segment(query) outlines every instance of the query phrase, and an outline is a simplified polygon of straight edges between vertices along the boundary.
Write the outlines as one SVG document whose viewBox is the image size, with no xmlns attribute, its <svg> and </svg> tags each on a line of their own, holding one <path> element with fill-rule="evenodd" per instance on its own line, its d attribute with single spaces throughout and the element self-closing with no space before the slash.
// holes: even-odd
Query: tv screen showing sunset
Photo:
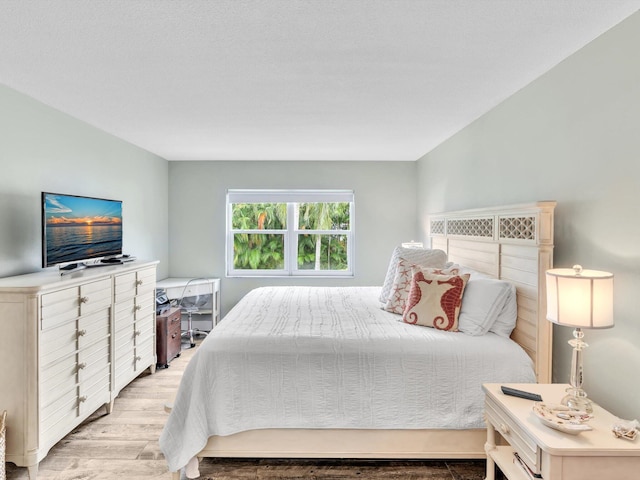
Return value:
<svg viewBox="0 0 640 480">
<path fill-rule="evenodd" d="M 57 264 L 113 255 L 122 254 L 122 202 L 118 201 L 76 196 L 45 193 L 43 194 L 45 250 L 45 267 Z"/>
</svg>

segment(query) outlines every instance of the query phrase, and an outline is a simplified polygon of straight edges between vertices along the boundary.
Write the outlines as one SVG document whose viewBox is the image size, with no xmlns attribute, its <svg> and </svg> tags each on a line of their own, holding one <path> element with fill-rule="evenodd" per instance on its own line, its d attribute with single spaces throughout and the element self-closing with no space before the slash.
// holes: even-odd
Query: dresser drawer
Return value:
<svg viewBox="0 0 640 480">
<path fill-rule="evenodd" d="M 80 384 L 86 381 L 90 381 L 91 377 L 98 371 L 105 367 L 109 367 L 111 362 L 110 357 L 110 347 L 108 342 L 106 339 L 103 341 L 95 344 L 86 349 L 79 352 L 78 357 L 78 377 Z"/>
<path fill-rule="evenodd" d="M 115 288 L 114 295 L 114 299 L 115 303 L 121 302 L 123 300 L 134 297 L 136 293 L 136 272 L 132 272 L 119 275 L 115 276 L 114 284 Z"/>
<path fill-rule="evenodd" d="M 134 310 L 137 318 L 153 316 L 155 311 L 155 298 L 152 294 L 142 295 L 136 296 Z"/>
<path fill-rule="evenodd" d="M 77 407 L 77 385 L 74 384 L 72 387 L 66 390 L 60 390 L 59 395 L 51 399 L 41 399 L 41 416 L 44 420 L 51 419 L 51 423 L 56 422 L 54 421 L 64 415 L 67 411 Z"/>
<path fill-rule="evenodd" d="M 74 355 L 77 350 L 77 343 L 75 339 L 63 341 L 57 343 L 49 338 L 42 346 L 43 350 L 40 356 L 40 364 L 41 368 L 46 368 L 51 364 L 55 364 L 61 359 L 70 355 Z M 70 335 L 76 336 L 75 328 L 74 330 Z"/>
<path fill-rule="evenodd" d="M 40 374 L 42 379 L 40 394 L 40 405 L 47 405 L 60 396 L 61 392 L 67 391 L 73 388 L 77 382 L 77 366 L 76 357 L 75 353 L 57 360 L 48 367 L 42 369 Z"/>
<path fill-rule="evenodd" d="M 136 342 L 139 343 L 142 341 L 155 337 L 154 326 L 150 318 L 146 318 L 135 322 L 135 330 Z"/>
<path fill-rule="evenodd" d="M 93 397 L 100 396 L 102 399 L 105 392 L 109 393 L 110 377 L 110 365 L 103 365 L 99 368 L 95 369 L 91 377 L 81 384 L 79 388 L 79 403 L 86 403 L 95 404 Z"/>
<path fill-rule="evenodd" d="M 135 304 L 134 296 L 128 299 L 123 301 L 115 306 L 114 319 L 116 331 L 124 325 L 128 324 L 133 323 L 135 312 L 134 308 Z"/>
<path fill-rule="evenodd" d="M 140 362 L 136 367 L 136 369 L 139 369 L 141 365 L 147 366 L 151 364 L 155 356 L 155 343 L 154 338 L 146 338 L 143 340 L 136 344 L 135 352 L 137 361 Z"/>
<path fill-rule="evenodd" d="M 69 288 L 45 294 L 41 296 L 41 329 L 53 328 L 63 323 L 65 323 L 78 317 L 80 313 L 79 304 L 79 291 L 77 287 Z"/>
<path fill-rule="evenodd" d="M 76 346 L 77 336 L 77 322 L 75 318 L 59 324 L 54 327 L 41 331 L 40 336 L 40 351 L 43 356 L 48 356 L 52 353 L 70 346 L 74 351 Z M 62 353 L 59 355 L 63 355 L 66 353 Z"/>
<path fill-rule="evenodd" d="M 69 431 L 69 425 L 77 423 L 78 411 L 78 404 L 77 397 L 74 391 L 74 395 L 66 397 L 66 402 L 60 405 L 58 410 L 46 416 L 41 416 L 40 431 L 41 445 L 51 444 L 52 445 L 64 437 Z"/>
<path fill-rule="evenodd" d="M 149 268 L 138 271 L 136 277 L 136 291 L 137 295 L 153 292 L 155 291 L 156 281 L 156 268 Z"/>
<path fill-rule="evenodd" d="M 79 412 L 81 416 L 88 416 L 98 408 L 103 405 L 109 403 L 111 399 L 110 394 L 110 371 L 101 376 L 95 378 L 95 383 L 88 388 L 84 389 L 86 390 L 80 397 L 81 401 L 79 404 Z"/>
<path fill-rule="evenodd" d="M 136 376 L 135 365 L 135 361 L 132 350 L 131 355 L 125 356 L 118 360 L 116 360 L 115 369 L 116 374 L 115 375 L 114 384 L 116 389 L 120 389 L 126 385 Z"/>
<path fill-rule="evenodd" d="M 111 281 L 109 278 L 81 285 L 79 296 L 80 314 L 83 315 L 94 312 L 101 309 L 107 309 L 110 307 L 112 299 Z"/>
<path fill-rule="evenodd" d="M 107 341 L 110 334 L 110 319 L 108 310 L 104 310 L 85 317 L 81 317 L 78 322 L 78 348 L 83 349 L 99 341 Z"/>
<path fill-rule="evenodd" d="M 123 328 L 116 332 L 114 340 L 116 358 L 118 358 L 123 348 L 128 349 L 133 347 L 135 339 L 134 329 L 134 325 L 133 323 L 125 328 Z"/>
<path fill-rule="evenodd" d="M 488 397 L 485 404 L 485 413 L 488 419 L 496 428 L 496 429 L 528 465 L 534 473 L 540 473 L 541 466 L 540 463 L 540 452 L 534 439 L 521 429 L 506 415 L 502 409 L 498 406 Z"/>
</svg>

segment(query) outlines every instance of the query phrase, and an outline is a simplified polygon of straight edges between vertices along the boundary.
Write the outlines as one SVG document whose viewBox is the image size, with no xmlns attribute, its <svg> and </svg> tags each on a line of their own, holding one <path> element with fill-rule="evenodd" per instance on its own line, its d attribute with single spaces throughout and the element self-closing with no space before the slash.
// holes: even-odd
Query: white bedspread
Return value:
<svg viewBox="0 0 640 480">
<path fill-rule="evenodd" d="M 160 439 L 160 446 L 172 471 L 176 471 L 205 446 L 209 435 L 227 435 L 246 430 L 269 428 L 454 429 L 483 428 L 483 395 L 481 384 L 485 382 L 535 382 L 532 361 L 515 342 L 491 333 L 483 336 L 471 336 L 402 323 L 399 316 L 381 310 L 379 302 L 380 287 L 266 287 L 253 290 L 237 304 L 203 342 L 186 369 L 173 408 Z"/>
</svg>

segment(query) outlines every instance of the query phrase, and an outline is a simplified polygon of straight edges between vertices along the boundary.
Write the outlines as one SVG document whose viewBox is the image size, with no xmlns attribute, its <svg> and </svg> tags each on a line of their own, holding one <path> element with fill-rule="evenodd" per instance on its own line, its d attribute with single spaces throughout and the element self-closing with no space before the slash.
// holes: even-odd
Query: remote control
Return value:
<svg viewBox="0 0 640 480">
<path fill-rule="evenodd" d="M 542 397 L 538 394 L 520 390 L 504 386 L 502 386 L 501 389 L 504 394 L 522 398 L 530 400 L 538 401 L 542 401 Z"/>
</svg>

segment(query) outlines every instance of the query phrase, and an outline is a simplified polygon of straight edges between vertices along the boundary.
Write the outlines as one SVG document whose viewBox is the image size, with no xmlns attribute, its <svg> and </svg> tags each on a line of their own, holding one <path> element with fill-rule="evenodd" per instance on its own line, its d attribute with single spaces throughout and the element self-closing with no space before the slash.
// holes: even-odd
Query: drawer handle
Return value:
<svg viewBox="0 0 640 480">
<path fill-rule="evenodd" d="M 82 403 L 86 401 L 87 399 L 87 397 L 85 396 L 80 396 L 78 399 L 79 403 Z"/>
<path fill-rule="evenodd" d="M 79 300 L 81 304 L 84 303 L 88 303 L 89 301 L 89 297 L 85 296 L 84 296 L 79 299 Z"/>
<path fill-rule="evenodd" d="M 499 428 L 501 433 L 505 434 L 509 434 L 510 433 L 510 429 L 508 425 L 504 424 L 501 424 Z"/>
<path fill-rule="evenodd" d="M 86 335 L 87 331 L 84 329 L 82 329 L 77 331 L 77 337 L 81 337 L 85 335 Z"/>
<path fill-rule="evenodd" d="M 134 308 L 135 311 L 138 311 L 142 309 L 142 306 L 140 305 L 135 305 Z"/>
<path fill-rule="evenodd" d="M 137 336 L 141 334 L 141 331 L 139 330 L 135 330 L 134 332 L 134 336 Z"/>
<path fill-rule="evenodd" d="M 141 285 L 143 284 L 143 280 L 140 279 L 136 281 L 136 285 L 140 286 Z"/>
<path fill-rule="evenodd" d="M 140 356 L 136 356 L 135 359 L 136 361 L 140 361 L 141 359 L 141 357 Z"/>
<path fill-rule="evenodd" d="M 78 370 L 82 370 L 82 369 L 86 368 L 86 363 L 83 362 L 83 363 L 78 364 L 77 368 Z"/>
<path fill-rule="evenodd" d="M 176 338 L 177 334 L 175 333 L 174 334 L 173 333 L 171 337 L 172 339 Z"/>
</svg>

